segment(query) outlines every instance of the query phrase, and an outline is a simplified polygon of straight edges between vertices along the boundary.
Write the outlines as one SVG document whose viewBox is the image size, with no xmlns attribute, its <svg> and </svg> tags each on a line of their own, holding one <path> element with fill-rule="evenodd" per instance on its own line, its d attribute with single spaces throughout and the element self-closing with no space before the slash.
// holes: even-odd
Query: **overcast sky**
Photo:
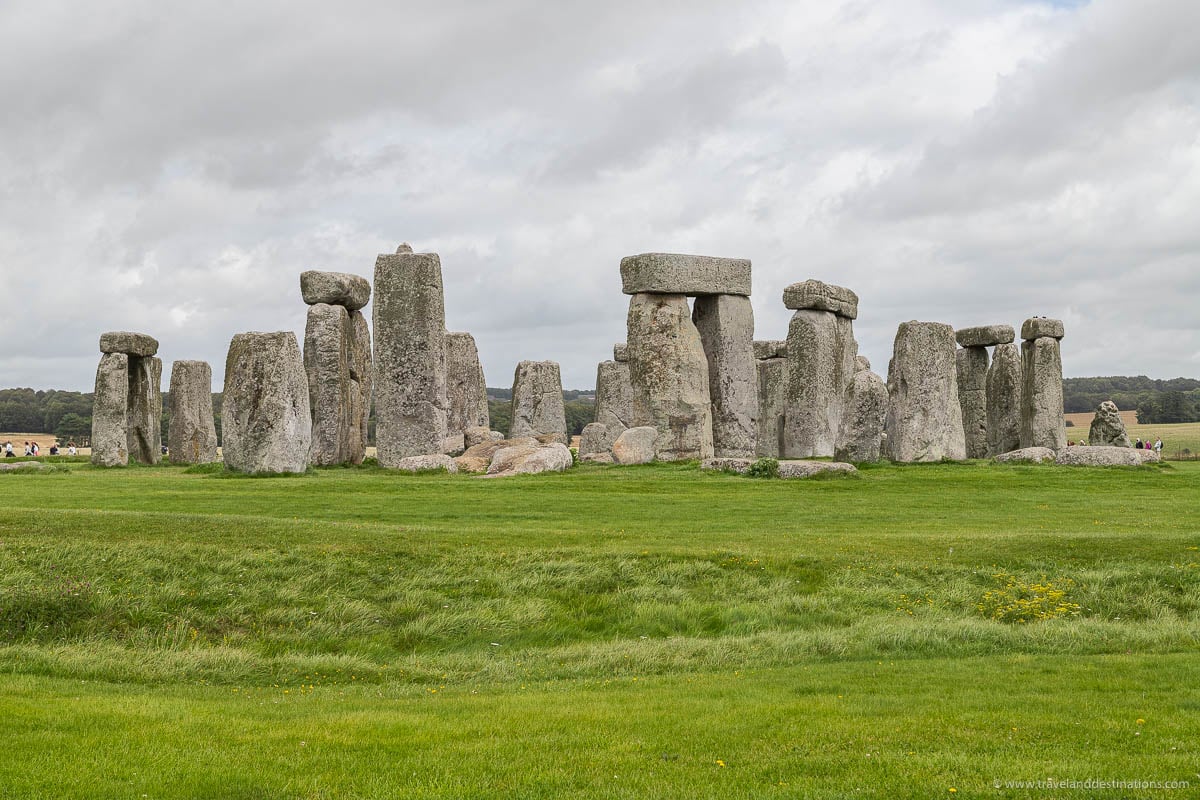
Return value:
<svg viewBox="0 0 1200 800">
<path fill-rule="evenodd" d="M 245 4 L 45 1 L 0 4 L 0 385 L 91 390 L 101 331 L 129 328 L 157 336 L 165 363 L 194 357 L 211 361 L 219 389 L 229 339 L 246 330 L 304 330 L 298 273 L 317 268 L 371 276 L 376 255 L 404 241 L 442 256 L 448 327 L 476 335 L 490 386 L 507 386 L 519 359 L 557 359 L 567 388 L 593 387 L 596 365 L 623 338 L 628 298 L 620 293 L 620 257 L 650 250 L 751 258 L 758 339 L 785 338 L 789 316 L 780 299 L 785 285 L 812 277 L 850 287 L 861 296 L 855 336 L 879 372 L 885 367 L 898 322 L 915 318 L 968 326 L 1046 315 L 1064 319 L 1066 375 L 1200 376 L 1200 4 L 1194 0 L 1095 0 L 1091 3 L 988 0 L 589 2 L 258 2 Z"/>
</svg>

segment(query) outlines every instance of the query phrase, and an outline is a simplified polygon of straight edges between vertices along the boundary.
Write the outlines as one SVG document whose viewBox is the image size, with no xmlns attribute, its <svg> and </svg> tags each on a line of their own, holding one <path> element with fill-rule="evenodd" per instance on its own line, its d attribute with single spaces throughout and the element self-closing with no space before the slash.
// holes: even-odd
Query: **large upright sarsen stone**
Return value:
<svg viewBox="0 0 1200 800">
<path fill-rule="evenodd" d="M 786 357 L 769 357 L 758 360 L 756 364 L 758 404 L 758 414 L 756 438 L 756 453 L 757 457 L 778 459 L 781 454 L 784 433 L 788 375 L 788 365 Z M 786 352 L 786 348 L 781 348 L 776 352 Z"/>
<path fill-rule="evenodd" d="M 223 455 L 226 466 L 231 470 L 244 473 L 303 472 L 307 469 L 311 440 L 311 426 L 307 378 L 301 353 L 294 334 L 290 332 L 258 333 L 239 333 L 233 337 L 227 357 L 222 413 Z"/>
<path fill-rule="evenodd" d="M 753 341 L 754 329 L 753 309 L 749 297 L 731 295 L 698 296 L 694 303 L 693 321 L 699 333 L 708 363 L 712 416 L 714 453 L 716 457 L 754 457 L 756 450 L 758 406 L 756 364 Z"/>
<path fill-rule="evenodd" d="M 484 374 L 476 343 L 472 335 L 465 332 L 447 332 L 445 337 L 448 395 L 448 435 L 455 435 L 477 427 L 490 428 L 490 418 Z"/>
<path fill-rule="evenodd" d="M 1103 401 L 1099 406 L 1090 427 L 1088 438 L 1088 446 L 1107 446 L 1128 448 L 1132 446 L 1118 408 L 1113 401 Z"/>
<path fill-rule="evenodd" d="M 692 321 L 686 297 L 682 294 L 658 294 L 640 293 L 631 297 L 627 321 L 627 340 L 634 405 L 634 427 L 652 426 L 659 432 L 654 444 L 657 460 L 668 461 L 712 458 L 713 452 L 710 385 L 707 359 L 699 333 Z"/>
<path fill-rule="evenodd" d="M 162 457 L 161 428 L 162 405 L 161 388 L 162 361 L 156 357 L 138 357 L 130 356 L 129 361 L 128 442 L 129 459 L 139 463 L 151 465 L 160 463 Z"/>
<path fill-rule="evenodd" d="M 900 324 L 894 343 L 894 351 L 888 378 L 889 406 L 886 427 L 888 456 L 896 462 L 924 462 L 966 459 L 966 448 L 957 386 L 955 333 L 951 326 L 939 323 L 909 321 Z"/>
<path fill-rule="evenodd" d="M 848 385 L 835 453 L 835 461 L 858 463 L 880 461 L 882 440 L 888 407 L 888 392 L 884 379 L 868 369 L 858 371 Z"/>
<path fill-rule="evenodd" d="M 92 420 L 92 463 L 103 467 L 125 466 L 128 462 L 128 407 L 129 385 L 129 356 L 123 353 L 106 353 L 101 357 L 96 374 Z"/>
<path fill-rule="evenodd" d="M 1003 343 L 996 346 L 987 377 L 987 418 L 988 452 L 993 457 L 1020 449 L 1021 427 L 1022 368 L 1020 352 L 1014 343 Z"/>
<path fill-rule="evenodd" d="M 312 425 L 312 440 L 309 461 L 316 465 L 360 464 L 365 456 L 367 415 L 369 407 L 370 340 L 362 314 L 339 305 L 317 303 L 309 307 L 305 336 L 304 361 L 308 383 Z"/>
<path fill-rule="evenodd" d="M 1066 435 L 1063 399 L 1062 366 L 1059 336 L 1041 336 L 1033 340 L 1025 340 L 1022 345 L 1023 377 L 1021 447 L 1046 447 L 1056 450 L 1066 448 Z M 1046 331 L 1062 334 L 1061 321 L 1038 319 L 1027 321 L 1023 330 Z"/>
<path fill-rule="evenodd" d="M 568 440 L 559 364 L 552 361 L 521 361 L 515 370 L 512 391 L 512 418 L 509 438 L 532 436 L 551 436 L 559 443 L 566 444 Z"/>
<path fill-rule="evenodd" d="M 596 384 L 595 422 L 604 426 L 603 435 L 590 443 L 599 449 L 594 452 L 605 452 L 610 451 L 615 440 L 627 429 L 634 426 L 633 419 L 633 392 L 628 361 L 604 361 L 599 363 Z"/>
<path fill-rule="evenodd" d="M 440 259 L 436 254 L 416 253 L 402 245 L 398 253 L 379 255 L 375 266 L 373 317 L 374 321 L 376 434 L 378 458 L 382 466 L 391 467 L 407 456 L 440 453 L 447 431 L 448 406 L 443 283 Z"/>
<path fill-rule="evenodd" d="M 215 427 L 212 394 L 212 372 L 208 362 L 192 360 L 176 360 L 172 365 L 170 380 L 170 417 L 168 431 L 168 457 L 170 462 L 176 464 L 201 464 L 216 462 L 218 445 Z"/>
<path fill-rule="evenodd" d="M 965 440 L 967 458 L 976 459 L 988 457 L 987 423 L 987 376 L 989 363 L 987 347 L 973 345 L 960 348 L 956 355 L 958 390 Z"/>
<path fill-rule="evenodd" d="M 791 459 L 834 455 L 841 419 L 845 390 L 856 371 L 857 343 L 854 338 L 852 320 L 829 311 L 814 309 L 797 309 L 791 320 L 787 342 L 788 382 L 782 456 Z"/>
</svg>

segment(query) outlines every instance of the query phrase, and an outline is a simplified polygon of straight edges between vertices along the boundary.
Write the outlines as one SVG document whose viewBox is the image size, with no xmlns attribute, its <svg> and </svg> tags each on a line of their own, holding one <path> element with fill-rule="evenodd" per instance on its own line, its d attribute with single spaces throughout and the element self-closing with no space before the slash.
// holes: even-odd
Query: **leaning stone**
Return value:
<svg viewBox="0 0 1200 800">
<path fill-rule="evenodd" d="M 604 361 L 598 365 L 596 385 L 595 414 L 595 422 L 605 426 L 607 437 L 603 450 L 609 450 L 613 441 L 625 430 L 633 425 L 633 389 L 631 384 L 630 367 L 627 361 Z"/>
<path fill-rule="evenodd" d="M 496 453 L 487 471 L 488 477 L 497 477 L 548 472 L 562 472 L 573 466 L 574 460 L 570 450 L 562 443 L 555 442 L 548 444 L 539 444 L 510 447 L 502 449 Z"/>
<path fill-rule="evenodd" d="M 790 323 L 787 348 L 788 382 L 782 455 L 788 458 L 826 457 L 833 456 L 842 416 L 845 389 L 855 373 L 855 359 L 857 348 L 851 319 L 823 310 L 802 309 L 796 310 Z"/>
<path fill-rule="evenodd" d="M 982 346 L 961 347 L 956 354 L 958 388 L 967 459 L 984 459 L 988 453 L 987 420 L 987 377 L 989 366 L 989 356 L 987 348 Z"/>
<path fill-rule="evenodd" d="M 1014 450 L 996 455 L 993 460 L 999 463 L 1033 463 L 1054 462 L 1057 455 L 1053 449 L 1041 447 L 1034 447 Z"/>
<path fill-rule="evenodd" d="M 579 456 L 580 462 L 590 463 L 614 464 L 615 460 L 610 452 L 594 452 Z"/>
<path fill-rule="evenodd" d="M 956 341 L 960 347 L 988 347 L 1015 342 L 1015 332 L 1012 326 L 1006 325 L 987 325 L 960 329 L 956 330 Z"/>
<path fill-rule="evenodd" d="M 196 464 L 211 463 L 218 460 L 218 444 L 215 427 L 212 393 L 212 374 L 210 365 L 205 361 L 185 360 L 173 361 L 170 379 L 170 417 L 168 431 L 168 450 L 170 462 L 176 464 Z"/>
<path fill-rule="evenodd" d="M 463 433 L 469 428 L 490 426 L 490 418 L 484 374 L 475 340 L 469 332 L 448 332 L 445 337 L 448 398 L 448 412 L 447 425 L 450 433 Z"/>
<path fill-rule="evenodd" d="M 889 404 L 886 426 L 888 456 L 895 462 L 929 462 L 966 459 L 966 449 L 956 376 L 956 345 L 953 328 L 946 324 L 910 321 L 900 324 L 894 343 L 894 353 L 888 378 Z"/>
<path fill-rule="evenodd" d="M 778 469 L 779 478 L 790 479 L 799 479 L 810 478 L 816 475 L 825 473 L 848 474 L 857 473 L 857 468 L 847 463 L 823 461 L 788 460 L 779 462 Z"/>
<path fill-rule="evenodd" d="M 1022 343 L 1022 371 L 1023 381 L 1021 411 L 1021 447 L 1041 446 L 1059 450 L 1067 446 L 1064 411 L 1061 353 L 1059 339 L 1043 337 Z"/>
<path fill-rule="evenodd" d="M 858 317 L 858 296 L 850 289 L 832 285 L 816 280 L 808 280 L 787 286 L 783 294 L 784 306 L 790 310 L 810 310 L 827 311 L 852 320 Z"/>
<path fill-rule="evenodd" d="M 753 351 L 755 359 L 760 360 L 779 358 L 786 358 L 787 348 L 787 344 L 786 340 L 757 340 L 753 342 Z"/>
<path fill-rule="evenodd" d="M 161 383 L 162 361 L 156 357 L 138 357 L 130 356 L 129 361 L 128 440 L 127 444 L 129 459 L 149 465 L 161 463 L 161 426 L 162 408 Z"/>
<path fill-rule="evenodd" d="M 656 456 L 656 446 L 659 433 L 656 428 L 649 426 L 642 426 L 628 429 L 621 434 L 613 444 L 612 453 L 615 463 L 624 465 L 643 464 L 652 462 Z"/>
<path fill-rule="evenodd" d="M 126 466 L 128 461 L 129 356 L 122 353 L 106 353 L 101 357 L 96 374 L 92 420 L 92 463 L 103 467 Z"/>
<path fill-rule="evenodd" d="M 1041 317 L 1035 317 L 1027 320 L 1023 323 L 1021 331 L 1021 338 L 1027 342 L 1046 337 L 1061 340 L 1065 334 L 1063 321 Z"/>
<path fill-rule="evenodd" d="M 703 470 L 729 472 L 740 474 L 747 474 L 754 463 L 753 459 L 746 458 L 726 457 L 716 457 L 702 461 L 700 467 Z"/>
<path fill-rule="evenodd" d="M 1070 466 L 1139 466 L 1149 463 L 1156 463 L 1160 460 L 1158 455 L 1152 450 L 1118 447 L 1089 445 L 1063 448 L 1057 452 L 1056 460 L 1059 465 Z"/>
<path fill-rule="evenodd" d="M 758 416 L 757 372 L 753 345 L 754 317 L 750 298 L 730 295 L 702 296 L 695 300 L 693 318 L 707 358 L 711 400 L 714 455 L 718 457 L 753 457 L 756 453 L 757 420 Z"/>
<path fill-rule="evenodd" d="M 786 358 L 769 358 L 757 362 L 756 367 L 757 374 L 758 414 L 756 438 L 756 453 L 757 457 L 779 458 L 784 437 L 786 405 L 788 385 L 788 364 Z"/>
<path fill-rule="evenodd" d="M 435 254 L 398 252 L 378 256 L 375 269 L 373 310 L 375 347 L 375 392 L 377 455 L 381 466 L 392 467 L 403 457 L 437 452 L 447 432 L 447 385 L 444 300 L 440 258 Z"/>
<path fill-rule="evenodd" d="M 609 452 L 615 437 L 610 437 L 607 426 L 601 423 L 590 423 L 584 427 L 580 439 L 578 451 L 581 456 L 599 453 Z"/>
<path fill-rule="evenodd" d="M 614 345 L 613 352 L 613 360 L 620 363 L 626 363 L 628 360 L 628 346 L 624 343 L 618 343 Z"/>
<path fill-rule="evenodd" d="M 747 260 L 694 255 L 659 253 L 645 253 L 623 258 L 620 266 L 624 294 L 635 295 L 643 293 L 677 295 L 736 295 L 749 296 L 751 292 L 751 262 Z"/>
<path fill-rule="evenodd" d="M 313 271 L 303 271 L 300 277 L 301 289 L 303 300 L 307 305 L 326 304 L 341 306 L 350 311 L 356 311 L 366 306 L 370 299 L 371 285 L 367 279 L 353 274 L 335 272 Z"/>
<path fill-rule="evenodd" d="M 843 411 L 834 457 L 837 461 L 858 463 L 877 462 L 881 459 L 884 428 L 888 409 L 888 389 L 882 378 L 869 370 L 857 372 L 847 387 Z"/>
<path fill-rule="evenodd" d="M 393 469 L 403 472 L 414 472 L 444 471 L 452 474 L 459 472 L 459 466 L 451 456 L 444 454 L 427 454 L 416 456 L 410 456 L 397 460 Z"/>
<path fill-rule="evenodd" d="M 515 370 L 512 391 L 512 417 L 510 431 L 511 437 L 549 435 L 556 441 L 566 445 L 568 439 L 559 365 L 552 361 L 521 361 Z"/>
<path fill-rule="evenodd" d="M 1099 406 L 1090 427 L 1088 442 L 1089 446 L 1111 446 L 1128 448 L 1132 446 L 1118 408 L 1112 401 L 1104 401 Z"/>
<path fill-rule="evenodd" d="M 658 432 L 655 457 L 659 460 L 668 461 L 709 458 L 713 456 L 712 410 L 707 358 L 699 332 L 693 324 L 685 295 L 643 294 L 631 297 L 627 321 L 631 384 L 633 388 L 633 420 L 636 425 L 654 427 Z"/>
<path fill-rule="evenodd" d="M 999 344 L 995 349 L 987 377 L 987 419 L 988 453 L 993 456 L 1017 450 L 1021 444 L 1021 408 L 1022 376 L 1021 357 L 1016 344 Z"/>
<path fill-rule="evenodd" d="M 100 349 L 103 354 L 116 353 L 140 357 L 148 357 L 156 355 L 159 345 L 158 341 L 149 335 L 131 332 L 108 332 L 101 335 L 100 340 Z"/>
<path fill-rule="evenodd" d="M 865 356 L 860 354 L 855 357 L 855 373 L 866 371 L 870 371 L 872 367 L 870 360 Z"/>
<path fill-rule="evenodd" d="M 226 363 L 222 414 L 223 452 L 225 464 L 231 470 L 244 473 L 305 472 L 312 438 L 307 379 L 300 350 L 292 332 L 271 333 L 243 333 L 233 336 Z"/>
<path fill-rule="evenodd" d="M 464 431 L 464 445 L 468 449 L 476 445 L 492 441 L 493 440 L 492 433 L 487 427 L 479 426 L 469 427 Z M 503 438 L 502 434 L 499 438 Z"/>
</svg>

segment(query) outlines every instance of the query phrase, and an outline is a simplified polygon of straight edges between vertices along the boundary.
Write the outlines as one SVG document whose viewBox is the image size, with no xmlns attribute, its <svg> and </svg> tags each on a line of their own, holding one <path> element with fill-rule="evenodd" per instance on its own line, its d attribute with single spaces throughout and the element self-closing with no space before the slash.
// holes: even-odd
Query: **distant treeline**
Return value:
<svg viewBox="0 0 1200 800">
<path fill-rule="evenodd" d="M 1111 400 L 1122 410 L 1136 410 L 1140 424 L 1168 424 L 1200 421 L 1200 380 L 1181 378 L 1158 380 L 1145 377 L 1108 376 L 1102 377 L 1064 379 L 1064 410 L 1068 413 L 1093 412 L 1102 401 Z"/>
</svg>

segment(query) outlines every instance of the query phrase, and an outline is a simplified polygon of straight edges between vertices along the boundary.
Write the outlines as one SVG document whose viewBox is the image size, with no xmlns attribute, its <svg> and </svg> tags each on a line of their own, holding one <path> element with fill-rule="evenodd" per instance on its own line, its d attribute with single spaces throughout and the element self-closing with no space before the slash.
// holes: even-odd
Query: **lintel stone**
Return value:
<svg viewBox="0 0 1200 800">
<path fill-rule="evenodd" d="M 623 258 L 620 266 L 624 293 L 630 295 L 642 293 L 684 295 L 692 296 L 725 294 L 747 296 L 751 295 L 751 262 L 747 259 L 735 259 L 696 255 L 661 253 L 644 253 Z"/>
<path fill-rule="evenodd" d="M 1015 339 L 1015 332 L 1012 326 L 1006 325 L 987 325 L 960 329 L 956 330 L 956 343 L 962 347 L 988 347 L 1012 343 Z"/>
<path fill-rule="evenodd" d="M 793 284 L 785 288 L 783 295 L 784 306 L 791 310 L 802 310 L 807 309 L 827 311 L 851 320 L 856 319 L 858 314 L 858 295 L 849 289 L 832 285 L 816 280 L 809 280 Z"/>
<path fill-rule="evenodd" d="M 116 331 L 103 333 L 100 338 L 100 349 L 102 353 L 118 353 L 138 357 L 148 357 L 156 355 L 159 345 L 158 341 L 149 335 L 133 332 Z"/>
<path fill-rule="evenodd" d="M 1022 324 L 1021 336 L 1024 341 L 1031 341 L 1041 338 L 1053 338 L 1059 340 L 1064 339 L 1065 331 L 1063 321 L 1042 317 L 1036 317 L 1027 320 Z"/>
</svg>

